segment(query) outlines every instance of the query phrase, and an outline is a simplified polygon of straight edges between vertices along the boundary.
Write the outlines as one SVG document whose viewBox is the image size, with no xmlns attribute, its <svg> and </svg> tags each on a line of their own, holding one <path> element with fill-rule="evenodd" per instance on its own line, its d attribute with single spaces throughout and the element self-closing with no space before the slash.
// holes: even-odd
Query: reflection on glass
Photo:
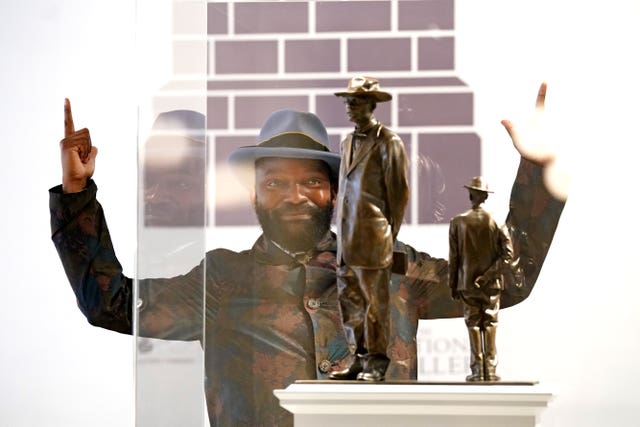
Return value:
<svg viewBox="0 0 640 427">
<path fill-rule="evenodd" d="M 205 119 L 201 113 L 187 110 L 178 110 L 161 113 L 154 123 L 152 133 L 144 147 L 143 182 L 144 188 L 144 225 L 152 227 L 204 226 L 205 200 L 204 186 L 205 182 L 204 162 L 206 153 L 204 129 Z"/>
<path fill-rule="evenodd" d="M 137 71 L 140 78 L 137 85 L 141 92 L 139 111 L 139 144 L 138 239 L 136 271 L 136 316 L 136 427 L 202 427 L 209 424 L 204 403 L 204 316 L 202 312 L 205 294 L 204 275 L 195 273 L 190 276 L 189 288 L 179 277 L 188 272 L 205 257 L 206 194 L 206 81 L 207 43 L 203 36 L 206 32 L 207 3 L 199 0 L 136 0 L 138 62 Z"/>
<path fill-rule="evenodd" d="M 205 236 L 203 227 L 206 222 L 205 195 L 206 157 L 205 116 L 201 113 L 187 109 L 170 109 L 157 115 L 150 132 L 140 149 L 141 188 L 137 262 L 139 304 L 136 349 L 136 427 L 171 425 L 202 427 L 205 422 L 203 387 L 204 380 L 202 343 L 203 319 L 201 311 L 205 289 L 203 275 L 191 275 L 191 286 L 187 287 L 183 281 L 163 278 L 182 274 L 190 270 L 203 258 L 205 251 Z M 188 308 L 194 315 L 189 318 L 184 311 Z M 179 328 L 186 323 L 188 328 Z M 185 305 L 184 298 L 190 303 Z"/>
</svg>

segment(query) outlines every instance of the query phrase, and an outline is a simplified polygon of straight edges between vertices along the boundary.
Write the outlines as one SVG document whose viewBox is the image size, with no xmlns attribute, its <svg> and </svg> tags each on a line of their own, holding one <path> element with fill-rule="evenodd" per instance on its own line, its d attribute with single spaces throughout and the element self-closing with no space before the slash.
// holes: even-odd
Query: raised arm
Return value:
<svg viewBox="0 0 640 427">
<path fill-rule="evenodd" d="M 86 127 L 76 132 L 69 99 L 65 99 L 64 108 L 64 138 L 59 142 L 63 184 L 50 189 L 51 236 L 77 300 L 78 306 L 91 324 L 124 333 L 131 333 L 132 280 L 122 274 L 122 268 L 115 255 L 102 208 L 96 199 L 96 184 L 90 179 L 94 173 L 97 148 L 92 146 L 89 131 Z"/>
<path fill-rule="evenodd" d="M 552 149 L 546 148 L 545 141 L 539 141 L 540 133 L 534 126 L 540 125 L 544 108 L 547 89 L 546 83 L 542 83 L 537 94 L 533 122 L 534 128 L 520 133 L 511 121 L 503 119 L 502 123 L 510 136 L 514 146 L 522 156 L 512 189 L 508 216 L 505 222 L 512 240 L 514 255 L 514 261 L 505 278 L 505 290 L 503 291 L 501 305 L 505 307 L 516 304 L 528 297 L 538 277 L 551 244 L 565 203 L 566 193 L 556 185 L 549 172 L 555 166 L 556 156 Z"/>
<path fill-rule="evenodd" d="M 65 98 L 64 109 L 64 137 L 60 142 L 62 173 L 62 189 L 64 193 L 75 193 L 85 189 L 88 181 L 93 175 L 95 168 L 95 160 L 97 153 L 97 148 L 92 146 L 89 130 L 85 128 L 75 131 L 74 123 L 69 99 Z"/>
<path fill-rule="evenodd" d="M 60 143 L 63 184 L 50 189 L 51 235 L 80 309 L 90 324 L 123 333 L 132 334 L 133 280 L 125 275 L 115 253 L 102 207 L 96 198 L 97 187 L 91 178 L 95 167 L 96 148 L 91 146 L 88 129 L 75 131 L 69 102 L 65 99 L 65 137 Z M 140 281 L 141 312 L 140 317 L 140 334 L 162 338 L 189 340 L 199 338 L 201 333 L 202 299 L 202 264 L 186 275 L 168 279 L 148 279 Z M 200 296 L 189 299 L 189 294 Z"/>
<path fill-rule="evenodd" d="M 501 299 L 501 307 L 505 308 L 516 304 L 528 297 L 534 286 L 550 246 L 564 206 L 563 197 L 553 195 L 545 182 L 545 171 L 554 164 L 555 157 L 552 151 L 547 149 L 526 131 L 519 133 L 512 121 L 503 120 L 502 123 L 512 139 L 513 144 L 520 154 L 521 158 L 512 189 L 508 216 L 505 222 L 510 236 L 513 249 L 513 260 L 505 274 L 505 287 Z M 449 297 L 449 290 L 447 261 L 431 258 L 422 252 L 416 252 L 407 274 L 403 281 L 411 293 L 420 318 L 460 317 L 462 313 L 460 304 Z M 538 120 L 543 112 L 547 88 L 546 83 L 542 83 L 536 97 L 535 112 Z"/>
</svg>

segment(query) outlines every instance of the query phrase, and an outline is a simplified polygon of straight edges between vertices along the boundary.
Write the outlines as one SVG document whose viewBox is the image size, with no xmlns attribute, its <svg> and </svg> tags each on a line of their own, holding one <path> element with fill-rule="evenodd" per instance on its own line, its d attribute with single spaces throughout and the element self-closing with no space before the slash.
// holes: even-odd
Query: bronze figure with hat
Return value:
<svg viewBox="0 0 640 427">
<path fill-rule="evenodd" d="M 389 341 L 389 289 L 392 270 L 398 270 L 398 265 L 394 266 L 394 243 L 404 217 L 409 198 L 406 155 L 403 143 L 399 136 L 377 120 L 373 114 L 378 102 L 386 102 L 392 99 L 392 94 L 381 90 L 377 78 L 358 76 L 351 79 L 346 90 L 334 94 L 345 99 L 347 115 L 355 125 L 355 130 L 342 141 L 341 148 L 342 159 L 337 202 L 338 272 L 340 299 L 345 325 L 353 330 L 356 343 L 357 356 L 353 364 L 347 369 L 333 373 L 330 378 L 339 380 L 383 381 L 389 362 L 387 348 Z M 404 268 L 403 261 L 399 261 L 399 270 Z"/>
<path fill-rule="evenodd" d="M 496 335 L 501 292 L 504 288 L 503 272 L 510 266 L 513 259 L 513 247 L 510 235 L 505 227 L 500 227 L 492 217 L 482 206 L 491 192 L 485 180 L 481 177 L 474 177 L 464 187 L 468 189 L 471 209 L 451 219 L 449 230 L 449 282 L 452 298 L 463 302 L 464 316 L 469 336 L 470 350 L 470 364 L 471 374 L 466 377 L 467 381 L 497 381 L 501 378 L 496 375 L 497 360 Z"/>
</svg>

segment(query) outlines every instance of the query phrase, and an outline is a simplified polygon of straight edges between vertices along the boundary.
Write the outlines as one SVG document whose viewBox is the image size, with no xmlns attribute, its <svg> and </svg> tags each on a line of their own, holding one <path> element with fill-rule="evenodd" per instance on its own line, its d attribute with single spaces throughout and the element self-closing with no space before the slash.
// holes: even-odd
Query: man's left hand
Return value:
<svg viewBox="0 0 640 427">
<path fill-rule="evenodd" d="M 530 161 L 542 167 L 544 175 L 544 180 L 547 190 L 555 197 L 560 200 L 566 200 L 568 191 L 569 179 L 567 172 L 561 162 L 558 162 L 556 150 L 552 145 L 552 141 L 548 140 L 551 136 L 545 128 L 543 114 L 545 105 L 547 85 L 544 81 L 540 86 L 537 95 L 534 114 L 531 121 L 531 126 L 523 132 L 518 131 L 513 123 L 509 120 L 500 121 L 508 133 L 514 146 L 522 158 Z"/>
</svg>

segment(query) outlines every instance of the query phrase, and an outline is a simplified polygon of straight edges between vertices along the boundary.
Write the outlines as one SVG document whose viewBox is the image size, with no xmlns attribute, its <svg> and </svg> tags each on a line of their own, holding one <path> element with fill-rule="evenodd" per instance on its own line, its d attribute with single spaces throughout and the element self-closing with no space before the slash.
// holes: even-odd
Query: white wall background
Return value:
<svg viewBox="0 0 640 427">
<path fill-rule="evenodd" d="M 574 184 L 552 248 L 532 297 L 520 305 L 502 313 L 499 340 L 502 376 L 539 380 L 555 389 L 557 397 L 542 419 L 545 426 L 637 426 L 635 408 L 638 400 L 640 336 L 640 281 L 634 274 L 639 234 L 634 223 L 637 209 L 636 166 L 640 85 L 637 49 L 640 2 L 629 0 L 596 1 L 561 1 L 456 0 L 456 72 L 475 92 L 476 127 L 485 144 L 484 169 L 508 189 L 517 159 L 499 122 L 504 117 L 521 121 L 532 108 L 539 81 L 549 81 L 548 117 L 556 126 L 554 142 L 573 169 Z M 49 237 L 47 189 L 60 182 L 58 143 L 63 131 L 62 110 L 64 96 L 71 98 L 77 127 L 90 126 L 94 144 L 100 148 L 96 177 L 116 247 L 126 272 L 132 273 L 135 242 L 136 93 L 152 88 L 134 86 L 134 1 L 68 0 L 56 3 L 43 0 L 9 1 L 0 1 L 1 95 L 3 162 L 0 173 L 3 191 L 0 257 L 2 270 L 0 324 L 0 426 L 133 426 L 133 339 L 89 326 L 78 310 Z M 424 242 L 414 233 L 404 240 L 436 255 L 445 256 L 446 242 Z M 495 210 L 504 204 L 496 194 Z"/>
</svg>

